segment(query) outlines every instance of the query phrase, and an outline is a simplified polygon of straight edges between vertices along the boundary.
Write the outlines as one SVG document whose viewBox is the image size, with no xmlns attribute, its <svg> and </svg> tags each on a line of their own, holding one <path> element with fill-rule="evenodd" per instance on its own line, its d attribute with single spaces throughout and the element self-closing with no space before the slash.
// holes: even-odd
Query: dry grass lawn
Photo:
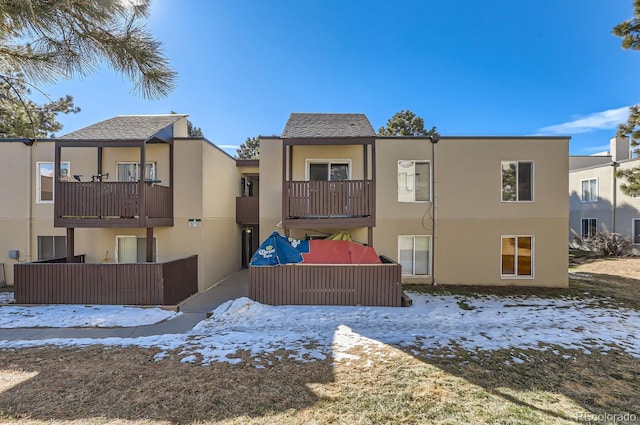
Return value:
<svg viewBox="0 0 640 425">
<path fill-rule="evenodd" d="M 387 346 L 356 352 L 359 360 L 321 361 L 302 363 L 277 361 L 277 353 L 269 357 L 274 367 L 259 370 L 246 364 L 232 365 L 224 363 L 205 365 L 180 363 L 178 354 L 153 362 L 154 350 L 127 348 L 96 348 L 34 348 L 18 350 L 0 350 L 0 422 L 12 424 L 198 424 L 211 423 L 234 424 L 460 424 L 567 424 L 590 423 L 636 423 L 640 421 L 640 361 L 613 347 L 607 354 L 590 354 L 558 347 L 542 347 L 536 350 L 511 350 L 471 352 L 462 349 L 428 350 L 401 350 Z M 545 296 L 564 294 L 587 296 L 610 296 L 622 306 L 635 308 L 638 304 L 640 277 L 636 275 L 640 260 L 632 259 L 621 262 L 587 261 L 577 267 L 569 292 L 545 292 Z M 628 277 L 613 277 L 623 266 L 628 270 Z"/>
</svg>

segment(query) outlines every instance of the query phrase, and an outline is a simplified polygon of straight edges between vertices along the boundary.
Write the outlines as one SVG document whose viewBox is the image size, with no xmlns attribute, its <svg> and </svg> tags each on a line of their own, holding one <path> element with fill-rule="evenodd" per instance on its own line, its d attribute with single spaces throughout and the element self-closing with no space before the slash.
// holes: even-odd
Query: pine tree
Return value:
<svg viewBox="0 0 640 425">
<path fill-rule="evenodd" d="M 15 74 L 11 76 L 0 76 L 0 138 L 7 138 L 12 137 L 33 139 L 47 137 L 54 137 L 56 132 L 62 130 L 62 124 L 58 122 L 57 115 L 61 113 L 66 114 L 79 112 L 80 108 L 74 106 L 73 98 L 68 95 L 62 98 L 39 105 L 30 100 L 29 96 L 31 92 L 21 74 Z"/>
<path fill-rule="evenodd" d="M 247 138 L 245 143 L 241 144 L 239 149 L 237 149 L 237 153 L 236 158 L 239 159 L 259 159 L 260 154 L 259 141 L 257 137 Z"/>
<path fill-rule="evenodd" d="M 134 90 L 149 98 L 159 98 L 167 95 L 175 86 L 176 74 L 169 66 L 168 59 L 162 54 L 161 43 L 152 37 L 141 21 L 149 15 L 150 0 L 123 1 L 119 0 L 17 0 L 0 2 L 0 76 L 10 77 L 15 70 L 24 76 L 26 81 L 33 84 L 52 83 L 60 79 L 86 75 L 96 70 L 102 61 L 134 82 Z"/>
<path fill-rule="evenodd" d="M 386 127 L 381 127 L 378 131 L 378 136 L 427 136 L 437 134 L 436 127 L 433 127 L 429 130 L 425 130 L 424 125 L 424 120 L 411 111 L 409 110 L 402 110 L 394 114 L 392 118 L 388 120 Z"/>
<path fill-rule="evenodd" d="M 640 0 L 634 0 L 634 15 L 632 19 L 621 23 L 613 28 L 613 34 L 622 38 L 622 49 L 640 50 Z M 631 146 L 638 152 L 640 143 L 640 104 L 630 107 L 627 122 L 619 125 L 617 133 L 617 137 L 629 137 Z M 626 181 L 620 185 L 621 190 L 626 194 L 632 196 L 640 196 L 640 166 L 635 168 L 617 171 L 616 176 Z"/>
</svg>

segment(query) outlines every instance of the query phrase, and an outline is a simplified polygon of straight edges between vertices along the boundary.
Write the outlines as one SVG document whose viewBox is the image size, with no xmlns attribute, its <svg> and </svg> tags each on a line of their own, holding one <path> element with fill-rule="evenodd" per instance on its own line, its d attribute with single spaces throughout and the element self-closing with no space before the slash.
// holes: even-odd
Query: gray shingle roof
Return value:
<svg viewBox="0 0 640 425">
<path fill-rule="evenodd" d="M 97 123 L 62 136 L 58 139 L 87 140 L 146 140 L 163 129 L 171 125 L 178 120 L 186 116 L 182 114 L 166 114 L 162 115 L 127 115 L 119 116 L 103 121 Z"/>
<path fill-rule="evenodd" d="M 338 138 L 361 137 L 375 137 L 375 132 L 366 116 L 362 114 L 319 113 L 292 113 L 289 118 L 286 124 L 281 137 L 286 138 Z"/>
</svg>

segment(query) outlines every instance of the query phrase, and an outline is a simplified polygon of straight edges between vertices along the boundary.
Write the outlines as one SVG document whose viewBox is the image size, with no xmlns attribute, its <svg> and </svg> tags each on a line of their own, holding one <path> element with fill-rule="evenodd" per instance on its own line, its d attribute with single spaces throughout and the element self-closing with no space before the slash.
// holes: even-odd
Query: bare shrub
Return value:
<svg viewBox="0 0 640 425">
<path fill-rule="evenodd" d="M 632 245 L 631 240 L 628 236 L 624 236 L 618 233 L 599 232 L 591 238 L 583 239 L 577 238 L 577 240 L 581 245 L 590 250 L 595 251 L 604 256 L 613 256 L 617 257 L 629 255 Z"/>
</svg>

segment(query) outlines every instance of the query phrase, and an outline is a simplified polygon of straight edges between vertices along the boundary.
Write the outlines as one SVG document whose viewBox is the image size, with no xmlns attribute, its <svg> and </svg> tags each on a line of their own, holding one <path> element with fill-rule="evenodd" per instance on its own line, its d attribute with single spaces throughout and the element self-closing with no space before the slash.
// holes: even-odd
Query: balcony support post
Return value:
<svg viewBox="0 0 640 425">
<path fill-rule="evenodd" d="M 141 227 L 145 227 L 147 219 L 145 188 L 145 183 L 146 175 L 145 177 L 146 161 L 146 145 L 143 141 L 140 147 L 140 166 L 139 170 L 138 191 L 138 214 Z"/>
<path fill-rule="evenodd" d="M 153 262 L 153 235 L 154 231 L 153 227 L 146 229 L 146 262 Z"/>
<path fill-rule="evenodd" d="M 74 233 L 74 228 L 68 227 L 66 230 L 66 263 L 70 263 L 74 262 L 75 252 L 74 246 L 75 244 Z"/>
<path fill-rule="evenodd" d="M 286 222 L 289 215 L 289 198 L 290 194 L 288 189 L 287 174 L 287 152 L 288 146 L 285 139 L 282 145 L 282 185 L 282 196 L 281 194 L 282 202 L 282 224 L 285 231 L 287 231 Z"/>
</svg>

